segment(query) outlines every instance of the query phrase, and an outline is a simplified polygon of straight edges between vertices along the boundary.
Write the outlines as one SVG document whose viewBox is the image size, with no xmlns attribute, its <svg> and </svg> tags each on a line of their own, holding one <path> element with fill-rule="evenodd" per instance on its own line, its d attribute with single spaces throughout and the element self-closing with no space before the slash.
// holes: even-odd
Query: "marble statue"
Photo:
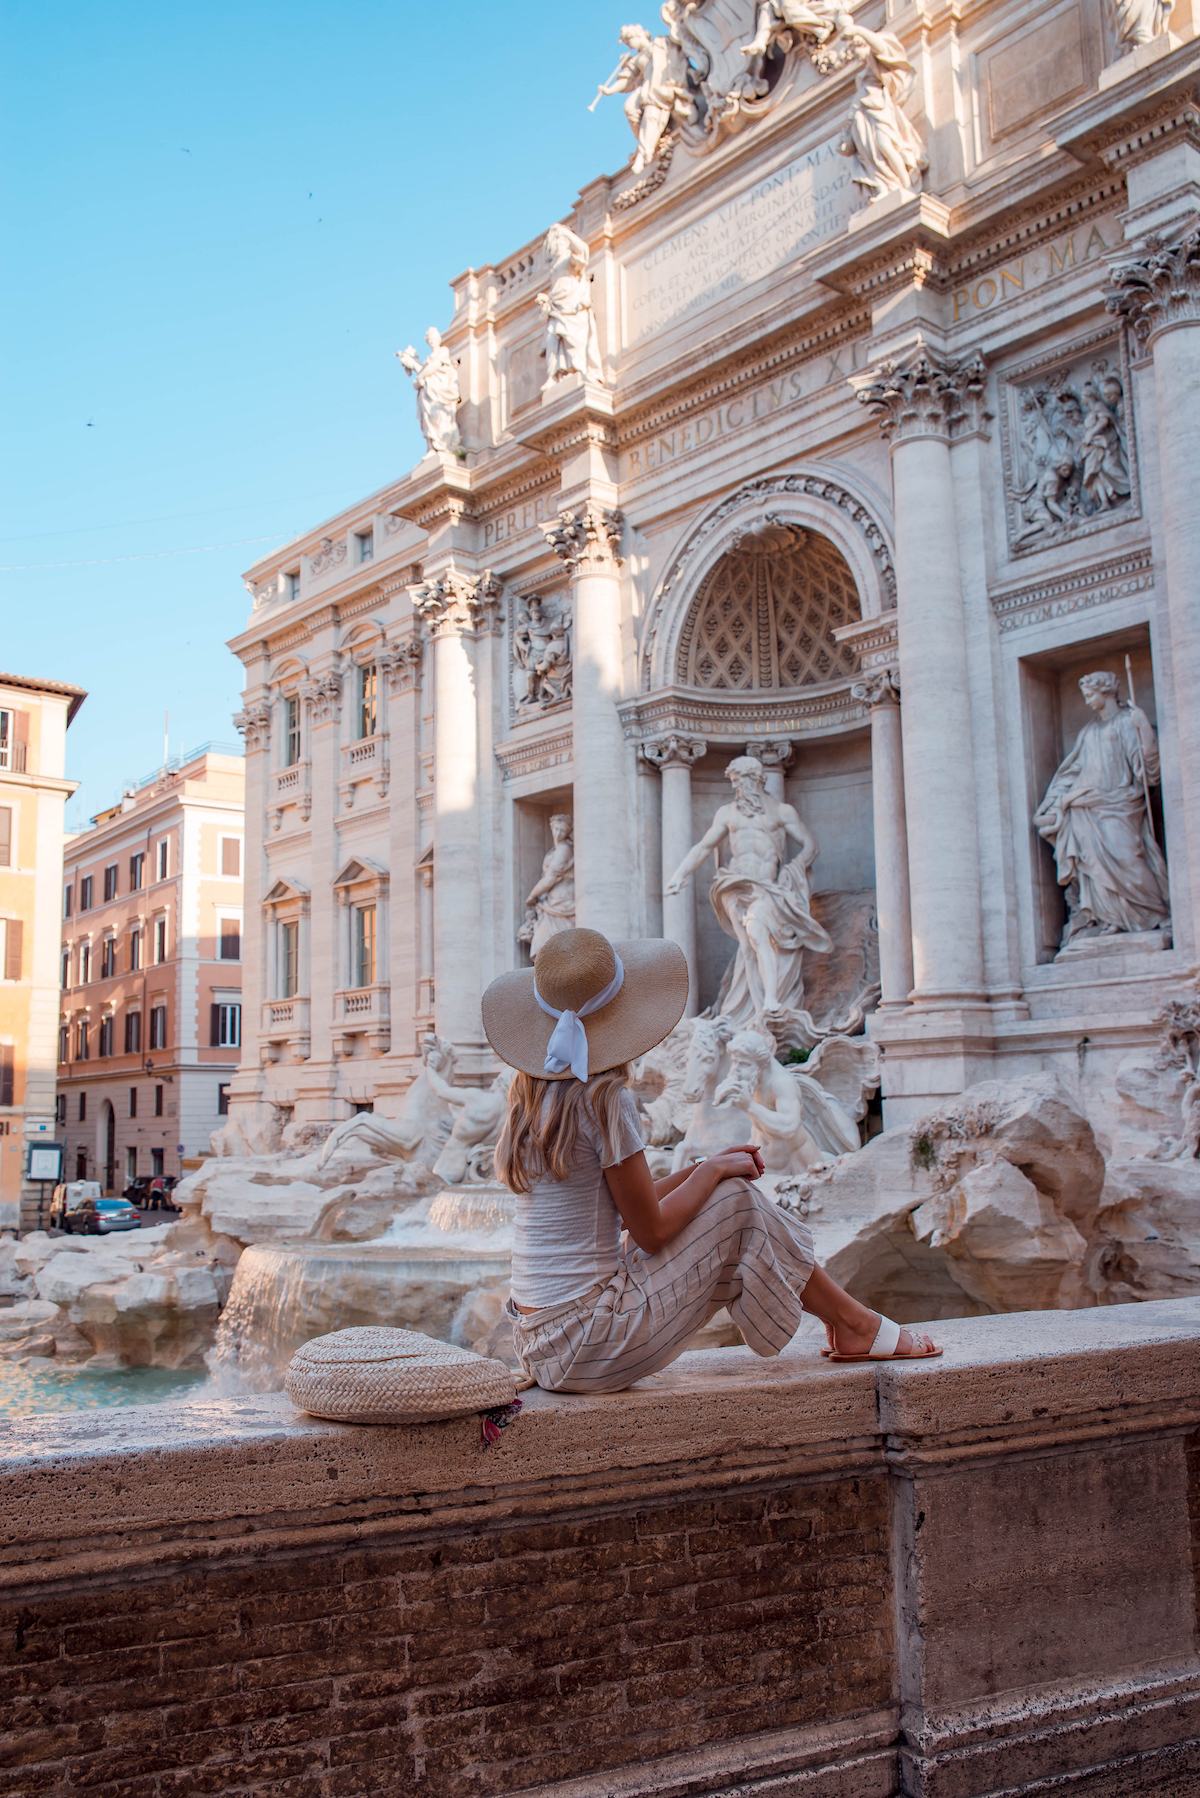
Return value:
<svg viewBox="0 0 1200 1798">
<path fill-rule="evenodd" d="M 919 133 L 901 109 L 915 85 L 915 71 L 899 38 L 893 33 L 871 31 L 856 23 L 846 11 L 836 14 L 837 27 L 859 64 L 857 89 L 845 139 L 838 146 L 842 154 L 856 158 L 859 170 L 851 178 L 871 200 L 893 191 L 918 191 L 928 160 Z"/>
<path fill-rule="evenodd" d="M 1068 907 L 1063 947 L 1081 938 L 1162 929 L 1170 922 L 1167 865 L 1156 840 L 1148 806 L 1149 788 L 1160 781 L 1159 753 L 1153 727 L 1140 708 L 1118 702 L 1118 680 L 1112 672 L 1102 671 L 1083 676 L 1078 685 L 1096 718 L 1082 729 L 1072 750 L 1057 771 L 1033 820 L 1038 832 L 1054 849 L 1059 884 L 1064 888 Z"/>
<path fill-rule="evenodd" d="M 625 92 L 624 111 L 637 144 L 631 164 L 633 174 L 640 174 L 652 162 L 675 119 L 693 123 L 698 113 L 688 81 L 688 62 L 679 40 L 666 36 L 653 37 L 642 25 L 627 25 L 618 34 L 627 49 L 609 80 L 602 84 L 589 110 L 593 110 L 601 97 Z"/>
<path fill-rule="evenodd" d="M 1124 54 L 1150 42 L 1168 32 L 1170 15 L 1175 0 L 1111 0 L 1112 23 L 1119 47 Z"/>
<path fill-rule="evenodd" d="M 710 887 L 710 898 L 722 929 L 738 942 L 736 958 L 719 1003 L 719 1011 L 738 1024 L 783 1023 L 788 1013 L 801 1011 L 803 998 L 802 954 L 805 949 L 827 954 L 834 945 L 811 911 L 811 868 L 819 852 L 816 840 L 792 806 L 767 793 L 763 765 L 755 757 L 736 757 L 725 770 L 737 797 L 718 810 L 704 838 L 691 849 L 664 889 L 664 897 L 674 896 L 705 859 L 727 842 L 730 861 L 719 867 Z M 785 864 L 788 839 L 797 844 L 798 854 Z"/>
<path fill-rule="evenodd" d="M 766 1173 L 792 1173 L 822 1164 L 829 1156 L 852 1152 L 860 1148 L 859 1130 L 846 1110 L 813 1079 L 791 1067 L 783 1067 L 776 1058 L 776 1043 L 771 1036 L 754 1029 L 735 1033 L 728 1044 L 731 1072 L 715 1093 L 715 1106 L 734 1105 L 751 1119 L 753 1139 L 761 1146 Z"/>
<path fill-rule="evenodd" d="M 760 58 L 766 55 L 775 43 L 783 39 L 782 48 L 790 48 L 793 33 L 810 37 L 819 43 L 825 42 L 836 29 L 832 9 L 819 5 L 809 5 L 806 0 L 761 0 L 757 11 L 755 37 L 742 48 L 741 54 L 747 58 Z"/>
<path fill-rule="evenodd" d="M 461 455 L 462 443 L 457 421 L 457 412 L 462 399 L 457 366 L 436 328 L 432 328 L 425 334 L 430 353 L 423 364 L 418 353 L 411 345 L 397 354 L 405 370 L 414 378 L 419 420 L 429 451 L 457 456 Z"/>
<path fill-rule="evenodd" d="M 573 820 L 570 814 L 555 814 L 549 820 L 553 846 L 543 860 L 541 877 L 527 897 L 525 921 L 518 933 L 518 940 L 527 943 L 534 961 L 542 946 L 552 936 L 575 926 L 575 900 Z"/>
<path fill-rule="evenodd" d="M 590 254 L 587 244 L 566 226 L 557 223 L 548 230 L 544 248 L 551 265 L 551 284 L 547 291 L 537 295 L 537 303 L 547 318 L 547 386 L 575 372 L 599 385 L 603 380 L 596 323 L 591 303 L 588 269 Z"/>
<path fill-rule="evenodd" d="M 1084 421 L 1079 443 L 1082 487 L 1096 512 L 1124 503 L 1131 494 L 1131 481 L 1125 445 L 1118 422 L 1122 384 L 1116 377 L 1110 377 L 1102 384 L 1104 392 L 1089 380 L 1083 387 Z"/>
<path fill-rule="evenodd" d="M 728 1045 L 736 1030 L 728 1017 L 699 1018 L 690 1024 L 690 1039 L 683 1086 L 679 1096 L 687 1110 L 683 1134 L 673 1151 L 671 1171 L 676 1173 L 693 1165 L 696 1160 L 718 1151 L 741 1128 L 750 1129 L 750 1119 L 747 1112 L 730 1097 L 718 1105 L 717 1092 L 723 1076 L 728 1070 Z"/>
<path fill-rule="evenodd" d="M 512 639 L 514 665 L 513 685 L 518 711 L 525 716 L 535 715 L 546 708 L 570 700 L 572 692 L 572 668 L 569 609 L 562 599 L 545 602 L 539 595 L 533 595 L 526 600 L 517 620 Z"/>
<path fill-rule="evenodd" d="M 316 1173 L 319 1181 L 347 1171 L 395 1160 L 405 1163 L 404 1190 L 419 1190 L 441 1150 L 450 1127 L 448 1108 L 431 1084 L 431 1077 L 452 1071 L 454 1056 L 452 1044 L 429 1031 L 421 1042 L 422 1068 L 406 1094 L 400 1116 L 394 1119 L 375 1113 L 359 1113 L 339 1124 L 327 1138 L 316 1161 Z"/>
<path fill-rule="evenodd" d="M 455 1086 L 436 1070 L 427 1066 L 426 1075 L 430 1088 L 454 1113 L 454 1122 L 448 1139 L 433 1167 L 434 1176 L 444 1185 L 483 1184 L 492 1180 L 491 1156 L 503 1122 L 512 1070 L 504 1067 L 487 1088 Z"/>
</svg>

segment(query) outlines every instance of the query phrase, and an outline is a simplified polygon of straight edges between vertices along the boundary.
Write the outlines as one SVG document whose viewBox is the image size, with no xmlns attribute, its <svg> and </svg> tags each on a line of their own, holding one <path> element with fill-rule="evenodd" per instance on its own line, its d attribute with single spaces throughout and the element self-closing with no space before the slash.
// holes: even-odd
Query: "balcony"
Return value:
<svg viewBox="0 0 1200 1798">
<path fill-rule="evenodd" d="M 358 790 L 364 785 L 372 784 L 378 799 L 386 798 L 390 776 L 386 735 L 377 734 L 342 747 L 341 777 L 338 783 L 342 809 L 351 810 L 362 796 Z"/>
<path fill-rule="evenodd" d="M 293 996 L 289 998 L 263 1001 L 260 1036 L 261 1056 L 264 1063 L 275 1063 L 287 1057 L 295 1061 L 307 1061 L 311 1053 L 311 1001 L 306 997 Z"/>
<path fill-rule="evenodd" d="M 390 988 L 382 983 L 367 987 L 342 990 L 335 995 L 334 1054 L 344 1059 L 359 1054 L 383 1054 L 389 1052 L 391 1040 L 390 1007 Z"/>
<path fill-rule="evenodd" d="M 21 741 L 17 741 L 0 747 L 0 771 L 19 773 L 28 773 L 28 743 Z"/>
<path fill-rule="evenodd" d="M 280 832 L 286 808 L 297 805 L 303 820 L 307 822 L 311 815 L 311 764 L 306 760 L 278 770 L 272 776 L 271 798 L 269 802 L 272 823 L 275 832 Z"/>
</svg>

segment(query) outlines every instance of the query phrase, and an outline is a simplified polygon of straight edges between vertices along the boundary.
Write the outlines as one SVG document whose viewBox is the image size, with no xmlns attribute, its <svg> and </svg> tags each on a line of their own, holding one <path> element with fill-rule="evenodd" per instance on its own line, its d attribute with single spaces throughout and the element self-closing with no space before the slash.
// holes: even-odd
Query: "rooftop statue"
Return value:
<svg viewBox="0 0 1200 1798">
<path fill-rule="evenodd" d="M 1175 0 L 1111 0 L 1113 26 L 1121 52 L 1128 52 L 1165 34 L 1169 27 L 1169 18 Z"/>
<path fill-rule="evenodd" d="M 855 101 L 847 127 L 847 136 L 839 146 L 842 153 L 855 158 L 859 167 L 852 180 L 873 200 L 891 191 L 918 191 L 928 160 L 919 133 L 901 109 L 915 85 L 915 71 L 899 38 L 893 33 L 871 31 L 855 23 L 850 14 L 843 11 L 836 14 L 837 29 L 860 64 Z"/>
<path fill-rule="evenodd" d="M 738 1026 L 784 1021 L 786 1013 L 803 1009 L 802 952 L 807 949 L 826 954 L 834 945 L 811 911 L 811 867 L 819 852 L 816 840 L 793 807 L 767 793 L 763 766 L 755 757 L 736 757 L 725 771 L 735 790 L 735 801 L 720 808 L 704 838 L 689 851 L 664 890 L 664 897 L 680 893 L 688 877 L 725 842 L 731 855 L 727 865 L 719 866 L 710 888 L 710 898 L 722 928 L 738 942 L 737 954 L 718 1008 Z M 799 847 L 794 860 L 784 862 L 789 838 Z"/>
<path fill-rule="evenodd" d="M 611 77 L 601 85 L 589 110 L 593 110 L 602 97 L 619 93 L 628 95 L 623 109 L 637 142 L 631 168 L 636 175 L 646 169 L 656 154 L 665 135 L 675 120 L 694 122 L 697 116 L 696 100 L 689 86 L 688 60 L 679 41 L 666 36 L 652 37 L 642 25 L 625 25 L 619 38 L 627 47 Z"/>
<path fill-rule="evenodd" d="M 1072 751 L 1059 767 L 1033 820 L 1038 832 L 1054 849 L 1059 885 L 1064 887 L 1068 911 L 1062 946 L 1082 937 L 1151 931 L 1168 925 L 1170 916 L 1167 865 L 1155 837 L 1149 806 L 1149 788 L 1160 781 L 1159 754 L 1154 730 L 1143 710 L 1117 702 L 1118 680 L 1112 672 L 1102 671 L 1084 676 L 1079 683 L 1086 703 L 1097 716 L 1080 733 Z"/>
<path fill-rule="evenodd" d="M 751 42 L 743 47 L 741 53 L 745 58 L 762 58 L 778 42 L 784 49 L 792 47 L 793 33 L 809 36 L 821 44 L 831 37 L 836 27 L 833 10 L 827 6 L 807 4 L 807 0 L 761 0 L 757 13 L 755 36 Z"/>
<path fill-rule="evenodd" d="M 462 444 L 457 422 L 457 412 L 462 399 L 457 366 L 436 328 L 430 328 L 425 339 L 431 353 L 422 364 L 418 353 L 411 345 L 397 355 L 406 371 L 413 377 L 416 390 L 419 422 L 429 451 L 457 456 L 461 454 Z"/>
<path fill-rule="evenodd" d="M 588 269 L 590 252 L 587 244 L 564 224 L 554 224 L 547 233 L 544 248 L 551 265 L 550 289 L 537 295 L 537 301 L 547 318 L 547 385 L 576 372 L 592 383 L 602 384 L 603 376 L 595 318 L 591 303 Z"/>
</svg>

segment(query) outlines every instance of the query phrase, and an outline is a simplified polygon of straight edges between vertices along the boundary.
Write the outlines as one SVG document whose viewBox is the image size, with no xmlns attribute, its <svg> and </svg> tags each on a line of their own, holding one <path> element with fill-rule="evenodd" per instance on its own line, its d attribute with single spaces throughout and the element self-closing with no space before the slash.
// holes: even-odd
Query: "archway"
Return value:
<svg viewBox="0 0 1200 1798">
<path fill-rule="evenodd" d="M 859 658 L 853 645 L 838 642 L 834 631 L 861 619 L 859 594 L 852 571 L 836 546 L 826 538 L 790 521 L 774 520 L 742 533 L 703 579 L 680 633 L 674 667 L 676 685 L 698 689 L 767 692 L 855 678 Z"/>
</svg>

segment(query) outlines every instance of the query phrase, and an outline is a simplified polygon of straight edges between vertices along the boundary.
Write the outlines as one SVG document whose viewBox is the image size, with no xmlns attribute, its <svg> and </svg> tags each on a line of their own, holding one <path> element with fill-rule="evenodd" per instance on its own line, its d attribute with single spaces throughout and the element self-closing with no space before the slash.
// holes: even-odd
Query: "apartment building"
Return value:
<svg viewBox="0 0 1200 1798">
<path fill-rule="evenodd" d="M 120 1191 L 134 1176 L 176 1175 L 207 1151 L 210 1134 L 226 1112 L 228 1084 L 239 1062 L 241 1037 L 244 833 L 244 762 L 238 753 L 207 744 L 132 790 L 67 844 L 61 894 L 61 1010 L 58 1051 L 58 1124 L 70 1177 L 100 1180 L 106 1191 Z"/>
<path fill-rule="evenodd" d="M 63 862 L 64 806 L 77 786 L 64 778 L 66 731 L 86 696 L 84 690 L 68 683 L 0 673 L 0 1230 L 14 1230 L 35 1223 L 38 1189 L 24 1180 L 29 1143 L 53 1139 L 55 1112 L 55 1036 L 58 1008 L 58 904 Z"/>
</svg>

